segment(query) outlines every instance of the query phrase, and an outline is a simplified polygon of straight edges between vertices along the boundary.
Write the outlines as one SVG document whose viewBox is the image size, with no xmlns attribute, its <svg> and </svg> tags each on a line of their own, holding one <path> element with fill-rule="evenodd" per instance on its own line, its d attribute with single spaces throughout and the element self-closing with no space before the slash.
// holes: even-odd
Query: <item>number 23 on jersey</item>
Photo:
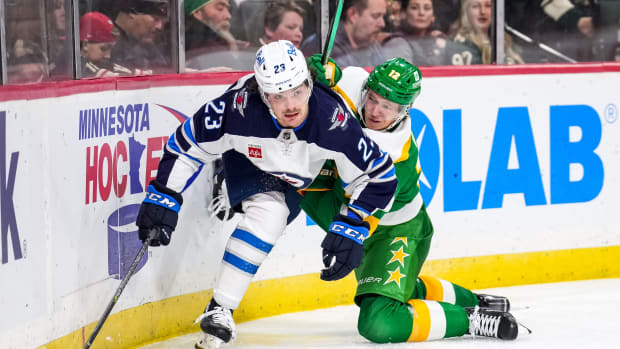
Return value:
<svg viewBox="0 0 620 349">
<path fill-rule="evenodd" d="M 214 101 L 212 101 L 206 105 L 204 114 L 205 116 L 205 126 L 207 130 L 216 129 L 220 128 L 225 108 L 225 102 L 220 100 L 217 106 Z"/>
</svg>

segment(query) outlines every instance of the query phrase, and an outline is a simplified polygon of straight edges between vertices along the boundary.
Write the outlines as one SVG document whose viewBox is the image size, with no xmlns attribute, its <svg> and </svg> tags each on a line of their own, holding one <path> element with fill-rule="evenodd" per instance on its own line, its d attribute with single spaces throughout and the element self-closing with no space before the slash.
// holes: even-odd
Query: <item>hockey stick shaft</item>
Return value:
<svg viewBox="0 0 620 349">
<path fill-rule="evenodd" d="M 154 236 L 159 233 L 158 228 L 153 228 L 150 233 L 147 239 L 144 241 L 140 250 L 134 259 L 127 273 L 124 277 L 105 310 L 85 344 L 84 349 L 90 348 L 96 337 L 110 314 L 112 309 L 117 302 L 120 296 L 128 282 L 133 275 L 140 261 L 148 249 L 150 243 Z"/>
<path fill-rule="evenodd" d="M 542 43 L 535 40 L 506 24 L 505 28 L 508 32 L 522 40 L 543 50 L 565 61 L 572 63 L 577 63 L 576 60 Z"/>
<path fill-rule="evenodd" d="M 321 65 L 326 65 L 330 56 L 340 20 L 343 6 L 343 0 L 338 0 L 335 16 L 332 18 L 332 22 L 327 37 L 323 51 L 323 54 L 321 60 Z"/>
</svg>

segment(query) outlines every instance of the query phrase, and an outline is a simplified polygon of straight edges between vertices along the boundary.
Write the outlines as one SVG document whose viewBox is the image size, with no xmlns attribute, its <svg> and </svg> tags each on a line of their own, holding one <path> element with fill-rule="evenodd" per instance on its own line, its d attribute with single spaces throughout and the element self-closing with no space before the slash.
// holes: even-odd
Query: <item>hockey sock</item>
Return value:
<svg viewBox="0 0 620 349">
<path fill-rule="evenodd" d="M 242 202 L 244 214 L 227 242 L 217 283 L 214 289 L 214 299 L 225 308 L 236 309 L 248 288 L 250 283 L 261 265 L 286 227 L 286 221 L 289 211 L 285 203 L 285 197 L 283 193 L 277 192 L 258 193 L 247 199 Z"/>
<path fill-rule="evenodd" d="M 469 328 L 469 319 L 467 313 L 463 307 L 443 302 L 412 299 L 407 302 L 413 307 L 413 322 L 412 331 L 408 341 L 414 341 L 416 342 L 429 340 L 433 340 L 464 335 Z"/>
<path fill-rule="evenodd" d="M 411 299 L 423 299 L 449 303 L 465 307 L 472 307 L 478 305 L 478 298 L 473 292 L 463 287 L 445 280 L 440 279 L 430 276 L 420 276 L 418 277 Z"/>
<path fill-rule="evenodd" d="M 372 342 L 379 343 L 433 340 L 448 337 L 460 336 L 466 333 L 469 327 L 469 320 L 466 312 L 462 307 L 451 304 L 432 301 L 411 300 L 406 304 L 384 296 L 365 296 L 360 303 L 360 312 L 358 320 L 358 330 L 361 335 Z"/>
</svg>

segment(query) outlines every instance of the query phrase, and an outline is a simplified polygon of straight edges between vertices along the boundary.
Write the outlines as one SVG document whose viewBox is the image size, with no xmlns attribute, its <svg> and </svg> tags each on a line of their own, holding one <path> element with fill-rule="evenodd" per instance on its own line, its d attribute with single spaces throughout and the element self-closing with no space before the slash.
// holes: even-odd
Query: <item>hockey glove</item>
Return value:
<svg viewBox="0 0 620 349">
<path fill-rule="evenodd" d="M 148 239 L 152 229 L 156 229 L 157 232 L 150 242 L 150 246 L 168 245 L 170 243 L 171 235 L 176 226 L 178 218 L 178 213 L 182 204 L 183 200 L 180 194 L 153 180 L 147 189 L 146 197 L 141 206 L 137 218 L 136 223 L 139 228 L 139 237 L 143 242 Z"/>
<path fill-rule="evenodd" d="M 330 227 L 328 232 L 321 245 L 323 249 L 323 262 L 326 268 L 321 271 L 321 279 L 327 281 L 339 280 L 347 275 L 361 264 L 364 249 L 363 244 L 364 239 L 368 236 L 370 227 L 368 223 L 359 219 L 356 215 L 350 213 L 348 217 L 340 214 L 336 215 Z"/>
<path fill-rule="evenodd" d="M 316 80 L 330 87 L 336 86 L 339 81 L 342 77 L 342 72 L 340 68 L 332 58 L 328 58 L 328 62 L 324 67 L 321 62 L 322 56 L 321 54 L 314 54 L 307 59 L 307 63 L 310 70 L 316 74 Z"/>
</svg>

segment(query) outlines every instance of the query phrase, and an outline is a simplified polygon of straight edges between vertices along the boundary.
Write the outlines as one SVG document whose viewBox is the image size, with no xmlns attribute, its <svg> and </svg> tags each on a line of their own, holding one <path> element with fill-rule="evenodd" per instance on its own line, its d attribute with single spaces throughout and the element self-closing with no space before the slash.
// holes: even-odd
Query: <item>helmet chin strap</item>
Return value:
<svg viewBox="0 0 620 349">
<path fill-rule="evenodd" d="M 391 131 L 397 127 L 403 119 L 404 120 L 408 115 L 408 110 L 411 108 L 413 104 L 409 104 L 411 105 L 403 106 L 403 108 L 391 123 L 385 128 L 379 131 Z M 366 83 L 361 90 L 361 98 L 360 100 L 362 104 L 360 109 L 358 106 L 358 111 L 360 111 L 360 122 L 364 128 L 369 128 L 365 120 L 366 116 L 365 115 L 365 107 L 366 99 L 369 89 Z"/>
<path fill-rule="evenodd" d="M 408 112 L 412 105 L 407 105 L 409 106 L 403 106 L 403 108 L 401 111 L 390 125 L 383 130 L 390 131 L 391 131 L 397 127 L 400 123 L 403 120 L 408 116 Z"/>
</svg>

